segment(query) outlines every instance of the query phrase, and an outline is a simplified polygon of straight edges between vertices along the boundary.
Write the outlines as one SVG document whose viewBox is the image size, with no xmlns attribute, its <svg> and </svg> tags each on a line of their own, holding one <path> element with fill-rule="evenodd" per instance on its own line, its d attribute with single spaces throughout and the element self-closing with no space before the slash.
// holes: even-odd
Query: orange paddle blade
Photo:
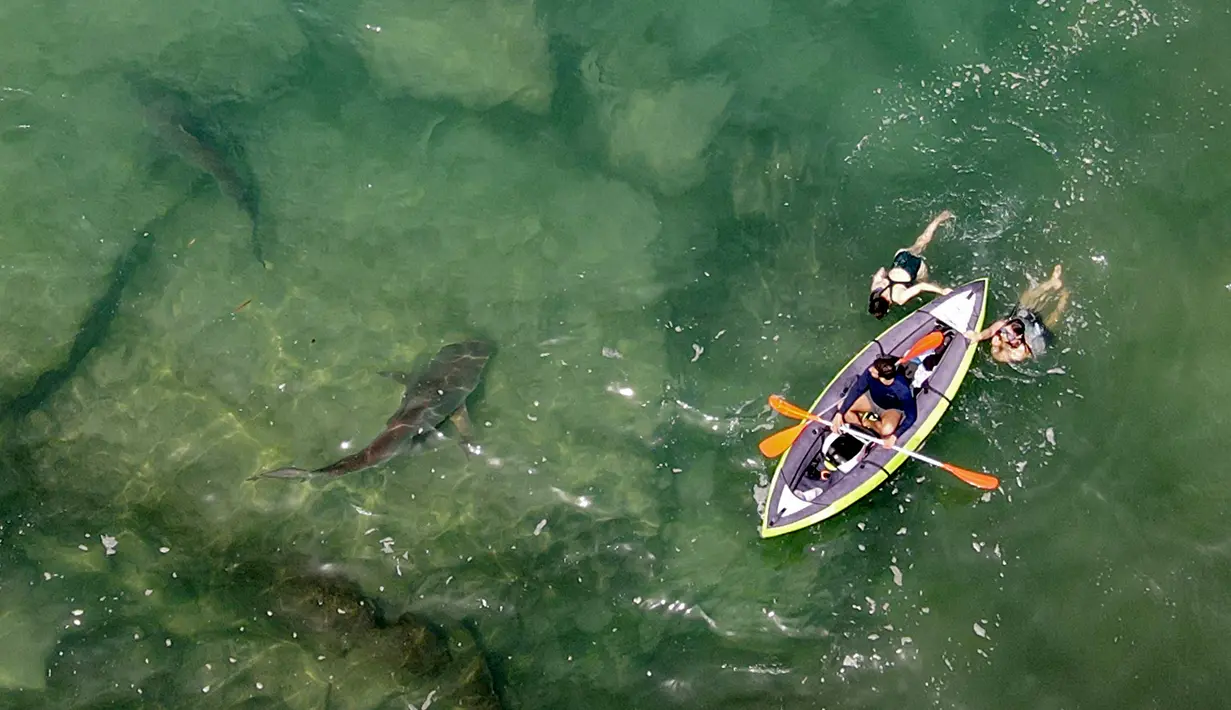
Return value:
<svg viewBox="0 0 1231 710">
<path fill-rule="evenodd" d="M 970 485 L 986 490 L 996 490 L 999 486 L 999 480 L 993 476 L 964 469 L 951 464 L 945 463 L 942 467 L 949 472 Z"/>
<path fill-rule="evenodd" d="M 789 402 L 779 395 L 776 394 L 769 397 L 769 405 L 776 411 L 783 415 L 791 418 L 818 421 L 823 421 L 818 417 L 803 409 Z"/>
<path fill-rule="evenodd" d="M 923 353 L 941 346 L 944 340 L 943 334 L 937 330 L 925 336 L 918 341 L 899 359 L 899 363 L 906 362 Z"/>
<path fill-rule="evenodd" d="M 795 441 L 807 425 L 806 421 L 775 433 L 762 440 L 759 445 L 760 452 L 768 458 L 776 458 L 782 455 Z"/>
</svg>

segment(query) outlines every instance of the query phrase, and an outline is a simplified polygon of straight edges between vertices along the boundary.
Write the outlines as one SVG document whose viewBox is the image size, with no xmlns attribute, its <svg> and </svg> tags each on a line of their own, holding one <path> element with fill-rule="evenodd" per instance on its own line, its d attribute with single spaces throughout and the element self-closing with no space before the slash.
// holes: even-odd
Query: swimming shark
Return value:
<svg viewBox="0 0 1231 710">
<path fill-rule="evenodd" d="M 253 253 L 262 266 L 268 268 L 264 256 L 260 232 L 261 220 L 261 195 L 257 179 L 240 142 L 209 117 L 209 111 L 185 94 L 149 78 L 130 74 L 127 78 L 144 110 L 146 125 L 165 149 L 214 179 L 222 193 L 236 203 L 249 218 L 252 226 L 250 240 Z"/>
<path fill-rule="evenodd" d="M 438 434 L 437 427 L 446 419 L 451 419 L 465 443 L 469 440 L 471 430 L 465 401 L 478 385 L 483 370 L 493 351 L 492 345 L 483 341 L 471 340 L 444 346 L 422 370 L 413 373 L 399 372 L 381 372 L 406 386 L 400 407 L 389 419 L 384 430 L 362 450 L 321 468 L 310 470 L 293 467 L 286 467 L 257 474 L 248 479 L 267 478 L 302 479 L 323 476 L 336 477 L 376 466 L 400 454 L 416 448 Z"/>
</svg>

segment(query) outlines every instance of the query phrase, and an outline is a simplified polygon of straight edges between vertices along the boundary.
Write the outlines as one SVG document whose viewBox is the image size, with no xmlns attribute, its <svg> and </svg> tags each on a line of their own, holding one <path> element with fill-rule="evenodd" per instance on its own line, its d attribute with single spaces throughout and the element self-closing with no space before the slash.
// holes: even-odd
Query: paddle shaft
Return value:
<svg viewBox="0 0 1231 710">
<path fill-rule="evenodd" d="M 947 471 L 970 485 L 987 490 L 993 490 L 999 487 L 999 480 L 993 476 L 972 471 L 936 460 L 912 451 L 893 446 L 887 447 L 910 457 L 916 458 Z M 771 395 L 770 406 L 784 415 L 816 422 L 826 426 L 831 424 L 827 421 L 787 401 L 779 395 Z M 884 442 L 855 431 L 843 423 L 839 429 L 860 441 L 876 443 L 885 447 Z"/>
<path fill-rule="evenodd" d="M 986 490 L 996 490 L 999 486 L 999 480 L 992 475 L 967 470 L 932 458 L 917 452 L 901 448 L 895 445 L 888 448 L 947 471 L 970 485 Z M 856 431 L 843 424 L 842 431 L 861 441 L 877 443 L 881 446 L 885 446 L 884 442 Z"/>
<path fill-rule="evenodd" d="M 872 437 L 853 429 L 844 423 L 841 427 L 842 431 L 866 443 L 874 443 L 918 459 L 941 468 L 947 468 L 946 464 L 937 460 L 917 452 L 901 448 L 895 445 L 887 447 L 883 440 Z M 832 422 L 830 422 L 815 414 L 809 412 L 805 412 L 806 418 L 823 425 L 828 425 Z"/>
<path fill-rule="evenodd" d="M 886 446 L 884 441 L 867 435 L 853 429 L 846 425 L 842 425 L 842 431 L 866 443 L 874 443 L 923 461 L 937 467 L 946 468 L 946 464 L 937 460 L 917 452 L 910 450 L 904 449 L 895 445 L 891 446 Z"/>
</svg>

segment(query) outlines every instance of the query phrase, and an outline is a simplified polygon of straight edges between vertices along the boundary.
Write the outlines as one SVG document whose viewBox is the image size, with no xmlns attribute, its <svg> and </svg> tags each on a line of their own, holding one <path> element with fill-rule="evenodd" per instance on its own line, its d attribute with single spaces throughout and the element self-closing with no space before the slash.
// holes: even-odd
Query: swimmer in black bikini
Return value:
<svg viewBox="0 0 1231 710">
<path fill-rule="evenodd" d="M 1053 340 L 1052 330 L 1057 325 L 1070 297 L 1070 293 L 1061 280 L 1062 267 L 1057 263 L 1049 280 L 1023 292 L 1009 317 L 1000 319 L 979 333 L 969 332 L 965 335 L 973 342 L 991 339 L 992 359 L 1004 363 L 1015 363 L 1042 356 Z M 1053 293 L 1056 301 L 1046 316 L 1042 315 Z"/>
<path fill-rule="evenodd" d="M 948 294 L 951 290 L 926 281 L 928 270 L 923 252 L 930 242 L 938 226 L 953 217 L 951 211 L 945 210 L 934 218 L 924 231 L 909 248 L 898 250 L 889 269 L 881 268 L 872 276 L 869 312 L 880 320 L 887 314 L 891 305 L 904 305 L 924 291 L 942 295 Z"/>
</svg>

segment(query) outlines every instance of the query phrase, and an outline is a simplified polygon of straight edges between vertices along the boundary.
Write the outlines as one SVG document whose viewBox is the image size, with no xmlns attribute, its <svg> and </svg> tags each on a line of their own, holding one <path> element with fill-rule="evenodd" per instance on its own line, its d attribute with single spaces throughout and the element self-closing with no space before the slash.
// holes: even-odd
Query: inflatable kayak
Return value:
<svg viewBox="0 0 1231 710">
<path fill-rule="evenodd" d="M 943 337 L 939 345 L 901 365 L 911 384 L 917 407 L 917 421 L 899 437 L 898 446 L 913 451 L 921 447 L 950 404 L 967 373 L 977 347 L 963 333 L 983 328 L 988 280 L 981 279 L 962 286 L 934 300 L 896 323 L 862 349 L 830 382 L 809 409 L 828 422 L 849 389 L 876 358 L 886 354 L 901 358 L 921 339 L 939 331 Z M 793 532 L 838 514 L 886 481 L 908 457 L 902 454 L 844 433 L 835 434 L 827 426 L 810 422 L 790 447 L 780 457 L 769 488 L 762 519 L 761 537 L 766 538 Z"/>
</svg>

